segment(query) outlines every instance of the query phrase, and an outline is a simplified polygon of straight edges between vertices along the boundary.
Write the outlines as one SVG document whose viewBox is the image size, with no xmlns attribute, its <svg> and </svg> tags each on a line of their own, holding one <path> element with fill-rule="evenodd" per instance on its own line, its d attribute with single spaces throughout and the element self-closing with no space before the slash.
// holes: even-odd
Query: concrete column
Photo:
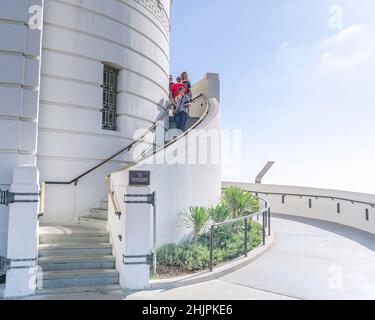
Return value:
<svg viewBox="0 0 375 320">
<path fill-rule="evenodd" d="M 206 74 L 207 84 L 207 97 L 210 98 L 216 98 L 220 105 L 221 96 L 220 87 L 220 81 L 219 74 L 215 73 L 208 73 Z"/>
<path fill-rule="evenodd" d="M 12 183 L 14 168 L 21 165 L 28 166 L 36 166 L 36 161 L 39 112 L 39 100 L 40 70 L 42 39 L 42 18 L 43 0 L 0 0 L 0 95 L 1 99 L 0 118 L 0 189 L 9 189 Z M 9 207 L 0 206 L 0 255 L 6 256 L 8 236 L 7 231 L 9 211 Z"/>
<path fill-rule="evenodd" d="M 141 290 L 149 288 L 150 274 L 150 265 L 145 263 L 147 255 L 151 254 L 152 250 L 152 205 L 148 204 L 125 204 L 125 239 L 124 243 L 125 247 L 124 253 L 124 272 L 123 276 L 125 288 L 131 290 Z M 150 188 L 146 187 L 129 187 L 125 190 L 127 195 L 142 194 L 150 194 L 151 192 Z M 139 201 L 145 198 L 136 198 L 128 197 L 125 199 Z M 142 264 L 125 264 L 128 263 L 138 263 L 138 262 Z M 138 258 L 131 256 L 145 256 Z"/>
<path fill-rule="evenodd" d="M 5 298 L 26 296 L 34 294 L 36 289 L 36 264 L 38 241 L 37 233 L 38 223 L 38 203 L 14 203 L 9 206 L 8 236 L 7 253 L 7 258 L 11 260 L 11 265 L 6 275 Z M 16 193 L 39 193 L 39 174 L 38 169 L 34 166 L 20 166 L 15 168 L 13 177 L 13 181 L 10 191 Z M 20 196 L 17 199 L 37 200 L 38 196 Z"/>
</svg>

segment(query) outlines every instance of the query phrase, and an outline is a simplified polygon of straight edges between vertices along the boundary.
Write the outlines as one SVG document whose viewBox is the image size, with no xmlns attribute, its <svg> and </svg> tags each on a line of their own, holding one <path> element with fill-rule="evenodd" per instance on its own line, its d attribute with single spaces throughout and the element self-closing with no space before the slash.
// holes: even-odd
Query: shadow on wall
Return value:
<svg viewBox="0 0 375 320">
<path fill-rule="evenodd" d="M 314 219 L 294 216 L 282 214 L 273 213 L 272 216 L 278 218 L 286 220 L 298 222 L 312 226 L 341 236 L 349 239 L 360 244 L 369 249 L 375 252 L 375 235 L 364 231 L 337 223 Z"/>
</svg>

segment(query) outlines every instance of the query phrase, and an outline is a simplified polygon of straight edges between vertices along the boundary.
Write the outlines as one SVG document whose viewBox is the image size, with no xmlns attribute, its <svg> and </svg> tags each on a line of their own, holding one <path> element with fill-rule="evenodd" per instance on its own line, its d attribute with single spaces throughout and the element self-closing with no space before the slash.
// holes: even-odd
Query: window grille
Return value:
<svg viewBox="0 0 375 320">
<path fill-rule="evenodd" d="M 103 79 L 103 98 L 102 121 L 102 129 L 107 130 L 113 130 L 113 131 L 117 130 L 117 120 L 116 122 L 117 114 L 117 103 L 118 83 L 118 79 L 119 71 L 111 66 L 104 65 Z"/>
</svg>

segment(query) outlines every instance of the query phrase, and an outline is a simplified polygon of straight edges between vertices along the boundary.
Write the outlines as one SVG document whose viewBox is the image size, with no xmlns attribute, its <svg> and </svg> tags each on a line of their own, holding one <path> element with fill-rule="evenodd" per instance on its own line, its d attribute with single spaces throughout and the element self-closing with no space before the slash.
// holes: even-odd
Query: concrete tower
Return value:
<svg viewBox="0 0 375 320">
<path fill-rule="evenodd" d="M 45 0 L 41 78 L 40 110 L 37 163 L 42 181 L 64 182 L 73 179 L 94 166 L 131 142 L 136 131 L 143 128 L 148 129 L 166 108 L 166 101 L 168 97 L 170 8 L 169 0 L 160 1 L 152 0 L 109 0 L 105 1 L 91 0 L 82 1 L 72 0 L 57 1 Z M 103 177 L 123 164 L 123 160 L 129 160 L 129 154 L 123 158 L 117 158 L 79 181 L 77 186 L 48 185 L 46 190 L 47 198 L 46 209 L 48 213 L 41 222 L 65 222 L 85 214 L 91 206 L 107 195 Z M 107 67 L 117 73 L 117 96 L 115 115 L 103 114 L 103 94 L 105 82 L 104 71 Z M 112 122 L 103 124 L 103 118 Z"/>
</svg>

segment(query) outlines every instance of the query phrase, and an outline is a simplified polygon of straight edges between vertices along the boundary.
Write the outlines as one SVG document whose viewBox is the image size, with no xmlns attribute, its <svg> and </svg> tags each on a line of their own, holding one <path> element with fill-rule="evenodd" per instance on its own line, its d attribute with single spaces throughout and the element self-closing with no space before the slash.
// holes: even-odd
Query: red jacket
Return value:
<svg viewBox="0 0 375 320">
<path fill-rule="evenodd" d="M 186 85 L 182 83 L 176 83 L 172 86 L 171 90 L 173 97 L 174 98 L 175 98 L 179 95 L 179 91 L 181 87 L 185 89 L 184 93 L 185 95 L 188 91 Z"/>
</svg>

